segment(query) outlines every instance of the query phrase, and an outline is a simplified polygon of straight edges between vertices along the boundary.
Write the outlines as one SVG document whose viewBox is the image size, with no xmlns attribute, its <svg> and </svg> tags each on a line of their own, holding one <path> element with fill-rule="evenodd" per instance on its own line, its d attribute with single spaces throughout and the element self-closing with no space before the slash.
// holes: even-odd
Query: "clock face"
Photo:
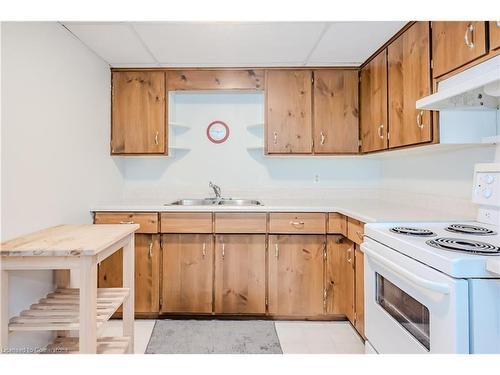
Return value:
<svg viewBox="0 0 500 375">
<path fill-rule="evenodd" d="M 217 144 L 225 142 L 228 139 L 229 135 L 229 127 L 224 122 L 220 121 L 214 121 L 208 125 L 207 130 L 207 136 L 210 141 Z"/>
</svg>

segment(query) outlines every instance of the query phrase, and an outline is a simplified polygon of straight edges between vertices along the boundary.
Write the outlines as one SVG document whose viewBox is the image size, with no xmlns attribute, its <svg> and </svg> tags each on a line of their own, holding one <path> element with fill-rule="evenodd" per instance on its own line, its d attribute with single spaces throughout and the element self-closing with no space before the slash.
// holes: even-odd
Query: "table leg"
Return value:
<svg viewBox="0 0 500 375">
<path fill-rule="evenodd" d="M 64 288 L 70 288 L 70 270 L 68 269 L 62 269 L 60 270 L 54 270 L 54 279 L 56 286 L 57 289 Z M 70 335 L 70 331 L 56 331 L 56 336 L 59 337 L 66 337 Z"/>
<path fill-rule="evenodd" d="M 79 340 L 79 349 L 80 353 L 95 354 L 97 345 L 97 324 L 96 320 L 97 306 L 97 263 L 95 257 L 85 256 L 81 258 L 80 273 L 80 317 Z"/>
<path fill-rule="evenodd" d="M 130 290 L 128 298 L 123 302 L 123 335 L 130 338 L 130 342 L 127 353 L 134 353 L 134 305 L 135 301 L 134 286 L 134 265 L 135 259 L 134 234 L 129 235 L 129 242 L 123 247 L 123 287 Z"/>
<path fill-rule="evenodd" d="M 8 275 L 8 271 L 4 270 L 0 270 L 0 353 L 2 353 L 8 349 L 8 338 L 9 330 L 8 326 L 9 322 L 9 297 L 8 293 L 9 285 Z"/>
</svg>

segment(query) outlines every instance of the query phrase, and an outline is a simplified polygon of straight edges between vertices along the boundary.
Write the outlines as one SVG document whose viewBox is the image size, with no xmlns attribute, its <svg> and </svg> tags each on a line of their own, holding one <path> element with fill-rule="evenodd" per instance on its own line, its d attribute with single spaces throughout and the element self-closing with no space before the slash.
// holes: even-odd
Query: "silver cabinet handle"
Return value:
<svg viewBox="0 0 500 375">
<path fill-rule="evenodd" d="M 320 133 L 321 140 L 320 141 L 321 146 L 322 145 L 326 144 L 325 143 L 326 136 L 325 135 L 322 130 Z"/>
<path fill-rule="evenodd" d="M 278 258 L 279 258 L 279 248 L 277 242 L 275 245 L 275 257 Z"/>
<path fill-rule="evenodd" d="M 464 37 L 464 41 L 465 43 L 468 48 L 473 49 L 474 47 L 474 25 L 471 23 L 467 25 L 467 26 Z M 470 39 L 469 37 L 470 34 Z"/>
<path fill-rule="evenodd" d="M 278 134 L 277 132 L 273 132 L 273 144 L 275 144 L 276 145 L 278 141 Z"/>
<path fill-rule="evenodd" d="M 417 126 L 421 129 L 423 129 L 424 126 L 422 121 L 423 115 L 424 113 L 422 109 L 417 115 L 416 120 Z"/>
<path fill-rule="evenodd" d="M 222 243 L 222 260 L 224 260 L 225 254 L 225 245 L 226 244 Z"/>
<path fill-rule="evenodd" d="M 206 243 L 203 243 L 202 250 L 202 258 L 204 259 L 206 255 Z"/>
<path fill-rule="evenodd" d="M 296 228 L 302 228 L 305 224 L 305 222 L 303 221 L 290 221 L 290 223 L 288 223 Z"/>
<path fill-rule="evenodd" d="M 347 251 L 347 256 L 348 254 L 347 261 L 348 263 L 352 263 L 352 250 L 350 247 Z"/>
<path fill-rule="evenodd" d="M 382 123 L 378 128 L 378 132 L 379 138 L 384 139 L 383 132 L 384 125 Z"/>
<path fill-rule="evenodd" d="M 151 239 L 149 246 L 149 252 L 148 254 L 151 259 L 153 255 L 153 242 Z"/>
<path fill-rule="evenodd" d="M 132 220 L 128 221 L 121 221 L 118 223 L 123 224 L 134 224 L 134 221 Z"/>
<path fill-rule="evenodd" d="M 158 145 L 159 143 L 159 132 L 157 131 L 155 135 L 155 145 Z"/>
</svg>

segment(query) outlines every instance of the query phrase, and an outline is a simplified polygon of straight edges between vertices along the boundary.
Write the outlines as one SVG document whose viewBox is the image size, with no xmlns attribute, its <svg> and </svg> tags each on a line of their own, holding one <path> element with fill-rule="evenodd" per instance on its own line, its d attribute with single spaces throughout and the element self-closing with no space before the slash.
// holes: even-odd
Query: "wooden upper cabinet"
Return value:
<svg viewBox="0 0 500 375">
<path fill-rule="evenodd" d="M 413 25 L 388 46 L 388 71 L 389 125 L 389 148 L 428 142 L 432 141 L 432 133 L 431 112 L 416 109 L 415 104 L 418 99 L 431 94 L 430 47 L 430 27 L 429 22 L 418 22 Z"/>
<path fill-rule="evenodd" d="M 162 236 L 163 250 L 162 297 L 163 301 L 161 311 L 167 313 L 212 313 L 213 275 L 213 238 L 211 234 L 167 234 Z"/>
<path fill-rule="evenodd" d="M 121 71 L 112 73 L 112 121 L 111 154 L 166 154 L 168 149 L 167 142 L 166 85 L 165 72 L 139 71 Z"/>
<path fill-rule="evenodd" d="M 359 132 L 358 85 L 358 70 L 318 70 L 314 72 L 314 87 L 313 91 L 314 97 L 314 152 L 319 154 L 324 153 L 358 153 Z"/>
<path fill-rule="evenodd" d="M 387 51 L 385 48 L 365 66 L 361 69 L 360 98 L 361 116 L 360 120 L 361 138 L 362 145 L 361 152 L 368 152 L 382 150 L 387 148 L 387 85 Z"/>
<path fill-rule="evenodd" d="M 312 71 L 308 70 L 266 70 L 266 118 L 267 140 L 267 154 L 307 154 L 312 152 Z"/>
<path fill-rule="evenodd" d="M 268 260 L 269 265 L 268 274 L 269 314 L 273 315 L 294 316 L 311 316 L 323 314 L 323 263 L 325 240 L 325 235 L 269 235 Z"/>
<path fill-rule="evenodd" d="M 432 21 L 433 76 L 438 77 L 472 61 L 486 54 L 486 30 L 484 21 Z"/>
<path fill-rule="evenodd" d="M 500 48 L 500 21 L 489 21 L 489 34 L 490 46 L 490 50 L 494 50 Z"/>
<path fill-rule="evenodd" d="M 215 254 L 215 313 L 246 314 L 265 314 L 266 310 L 266 234 L 256 234 L 252 235 L 242 234 L 216 235 Z"/>
</svg>

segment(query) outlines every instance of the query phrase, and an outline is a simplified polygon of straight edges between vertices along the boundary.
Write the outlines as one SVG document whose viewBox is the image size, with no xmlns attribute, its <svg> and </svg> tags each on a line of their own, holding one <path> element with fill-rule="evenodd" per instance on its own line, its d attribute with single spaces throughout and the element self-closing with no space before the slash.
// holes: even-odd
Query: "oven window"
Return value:
<svg viewBox="0 0 500 375">
<path fill-rule="evenodd" d="M 430 350 L 430 329 L 429 312 L 428 308 L 380 275 L 376 272 L 376 302 L 388 313 L 405 329 L 421 343 L 428 350 Z"/>
</svg>

